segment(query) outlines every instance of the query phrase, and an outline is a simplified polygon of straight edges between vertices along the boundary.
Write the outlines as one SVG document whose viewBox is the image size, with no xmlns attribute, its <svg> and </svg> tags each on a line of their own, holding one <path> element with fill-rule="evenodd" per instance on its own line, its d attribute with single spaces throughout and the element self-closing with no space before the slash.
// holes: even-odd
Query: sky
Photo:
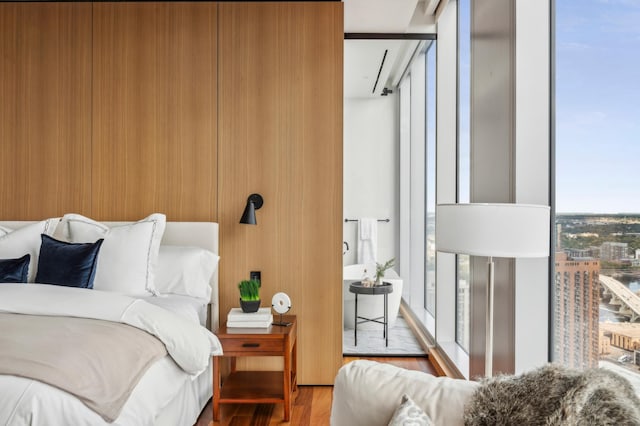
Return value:
<svg viewBox="0 0 640 426">
<path fill-rule="evenodd" d="M 640 213 L 640 0 L 556 0 L 556 212 L 623 213 Z"/>
</svg>

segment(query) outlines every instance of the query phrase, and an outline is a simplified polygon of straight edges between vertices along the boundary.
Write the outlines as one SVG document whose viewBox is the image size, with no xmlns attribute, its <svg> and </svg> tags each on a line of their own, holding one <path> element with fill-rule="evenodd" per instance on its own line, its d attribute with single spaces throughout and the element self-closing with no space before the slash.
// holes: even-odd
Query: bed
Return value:
<svg viewBox="0 0 640 426">
<path fill-rule="evenodd" d="M 24 344 L 25 348 L 44 348 L 41 352 L 67 351 L 70 363 L 75 355 L 81 360 L 89 356 L 83 352 L 90 340 L 96 340 L 101 352 L 111 353 L 102 363 L 91 364 L 90 371 L 83 371 L 77 361 L 77 378 L 63 380 L 82 382 L 93 376 L 92 382 L 101 384 L 105 375 L 95 365 L 105 369 L 110 357 L 119 359 L 118 345 L 108 343 L 111 326 L 122 328 L 140 348 L 146 349 L 145 338 L 164 343 L 159 345 L 162 351 L 151 356 L 140 376 L 130 388 L 119 408 L 97 409 L 93 406 L 92 394 L 76 396 L 74 387 L 69 390 L 57 385 L 55 379 L 49 384 L 23 375 L 18 367 L 16 375 L 0 371 L 0 424 L 23 425 L 193 425 L 212 394 L 211 355 L 222 354 L 217 338 L 208 330 L 218 329 L 218 290 L 217 267 L 213 267 L 205 294 L 198 288 L 197 295 L 165 293 L 158 291 L 153 294 L 124 295 L 97 288 L 75 288 L 64 285 L 0 283 L 0 317 L 0 345 L 19 347 L 11 339 L 23 339 L 34 330 L 33 336 L 44 333 L 45 338 L 40 337 Z M 202 222 L 167 222 L 163 224 L 154 274 L 163 274 L 162 259 L 170 259 L 173 264 L 183 259 L 173 253 L 177 250 L 197 250 L 218 253 L 218 224 Z M 43 222 L 0 222 L 0 229 L 18 230 L 27 229 Z M 50 330 L 60 330 L 68 326 L 73 330 L 87 330 L 76 333 L 61 333 L 55 343 L 46 342 Z M 134 229 L 135 222 L 110 222 L 102 224 L 109 229 Z M 42 232 L 60 238 L 58 231 L 47 226 L 59 227 L 60 219 L 49 219 Z M 3 244 L 0 235 L 0 260 L 11 256 L 2 250 L 15 250 L 21 243 Z M 47 268 L 44 260 L 45 236 L 42 236 L 41 256 L 38 260 L 38 275 Z M 98 279 L 105 269 L 98 258 L 91 273 Z M 193 266 L 183 266 L 188 280 L 192 275 Z M 9 331 L 15 327 L 6 324 L 18 324 L 14 337 Z M 106 379 L 104 388 L 112 389 L 111 383 Z M 103 254 L 108 244 L 103 243 L 100 249 Z M 161 282 L 162 275 L 155 275 L 156 282 Z M 35 278 L 29 276 L 29 282 L 34 283 Z M 109 371 L 122 369 L 110 367 Z M 134 375 L 121 373 L 130 378 Z"/>
</svg>

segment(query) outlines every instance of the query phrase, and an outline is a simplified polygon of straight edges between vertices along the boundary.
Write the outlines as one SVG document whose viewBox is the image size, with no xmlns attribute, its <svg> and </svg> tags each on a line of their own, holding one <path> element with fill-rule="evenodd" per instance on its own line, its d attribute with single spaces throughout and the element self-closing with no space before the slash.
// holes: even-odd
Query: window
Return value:
<svg viewBox="0 0 640 426">
<path fill-rule="evenodd" d="M 458 0 L 458 166 L 458 174 L 457 203 L 470 203 L 470 36 L 470 0 Z M 457 255 L 456 295 L 456 342 L 468 353 L 469 345 L 470 325 L 469 321 L 470 299 L 470 255 Z"/>
<path fill-rule="evenodd" d="M 435 241 L 436 174 L 436 41 L 430 42 L 424 55 L 426 73 L 426 156 L 426 241 L 425 306 L 428 312 L 435 317 L 436 293 L 436 264 Z"/>
<path fill-rule="evenodd" d="M 484 291 L 470 291 L 474 282 L 473 257 L 436 253 L 437 266 L 430 270 L 433 257 L 430 243 L 434 219 L 430 216 L 434 203 L 450 204 L 513 197 L 523 203 L 545 204 L 549 201 L 550 154 L 549 145 L 540 142 L 548 140 L 550 124 L 549 58 L 552 34 L 543 33 L 551 18 L 551 2 L 525 2 L 517 7 L 503 2 L 474 2 L 470 0 L 451 0 L 441 9 L 438 17 L 437 92 L 437 165 L 432 162 L 434 148 L 430 144 L 431 135 L 426 136 L 425 210 L 426 258 L 424 299 L 410 305 L 415 312 L 418 306 L 439 352 L 464 376 L 473 377 L 483 373 L 483 326 L 477 323 L 471 324 L 472 305 L 479 307 L 486 301 Z M 545 316 L 550 309 L 547 291 L 536 291 L 535 282 L 546 282 L 549 267 L 547 259 L 513 261 L 518 269 L 506 271 L 507 263 L 498 267 L 501 275 L 507 272 L 516 276 L 513 304 L 501 303 L 494 329 L 500 337 L 493 342 L 501 349 L 495 353 L 494 371 L 523 371 L 548 360 L 549 328 Z M 594 292 L 582 289 L 579 294 L 573 292 L 560 300 L 567 308 L 553 314 L 556 323 L 573 316 L 576 296 L 582 301 Z M 491 173 L 489 158 L 495 158 L 501 176 L 510 178 L 496 182 L 498 175 Z M 471 68 L 472 16 L 478 32 Z M 575 271 L 555 277 L 558 284 L 573 281 Z M 437 200 L 429 198 L 434 190 L 432 172 L 437 172 Z M 436 272 L 437 280 L 434 293 L 430 284 L 430 271 Z M 486 38 L 486 34 L 500 35 L 498 44 Z M 491 108 L 497 99 L 504 102 L 499 111 Z M 586 170 L 582 162 L 582 174 L 597 172 L 597 166 Z M 481 148 L 472 149 L 471 131 L 476 131 L 473 142 Z M 507 299 L 514 287 L 508 287 L 509 293 L 501 292 L 501 298 Z M 507 36 L 513 49 L 504 49 Z M 434 327 L 429 328 L 428 319 L 434 317 Z M 541 313 L 540 321 L 529 321 Z M 481 188 L 482 192 L 471 193 L 473 188 Z M 511 114 L 517 104 L 518 115 Z M 415 82 L 411 78 L 411 94 Z M 474 105 L 472 130 L 472 100 Z M 574 335 L 566 336 L 569 343 Z"/>
<path fill-rule="evenodd" d="M 622 308 L 616 299 L 640 303 L 640 217 L 640 200 L 637 196 L 637 185 L 629 177 L 635 167 L 640 149 L 637 143 L 640 133 L 637 123 L 640 110 L 637 100 L 640 95 L 639 77 L 640 61 L 631 52 L 640 52 L 640 40 L 637 36 L 636 24 L 640 16 L 640 5 L 635 2 L 585 0 L 556 2 L 556 207 L 555 276 L 552 298 L 553 308 L 553 360 L 575 368 L 602 367 L 611 369 L 626 377 L 640 394 L 640 366 L 634 362 L 634 351 L 640 350 L 640 323 L 633 320 L 633 309 Z M 598 165 L 587 170 L 585 164 Z"/>
<path fill-rule="evenodd" d="M 404 281 L 403 297 L 431 333 L 435 333 L 435 304 L 436 300 L 435 281 L 435 200 L 436 106 L 435 88 L 436 84 L 436 41 L 428 40 L 416 44 L 414 57 L 400 83 L 400 159 L 401 163 L 400 188 L 401 221 L 400 226 L 400 241 L 401 275 Z"/>
</svg>

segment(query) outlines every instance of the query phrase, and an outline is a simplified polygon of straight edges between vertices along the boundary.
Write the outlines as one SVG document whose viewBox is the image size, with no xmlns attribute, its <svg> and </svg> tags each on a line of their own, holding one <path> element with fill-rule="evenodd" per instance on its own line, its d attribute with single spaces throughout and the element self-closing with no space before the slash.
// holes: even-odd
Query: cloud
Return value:
<svg viewBox="0 0 640 426">
<path fill-rule="evenodd" d="M 589 49 L 593 46 L 591 46 L 585 43 L 575 42 L 561 42 L 557 44 L 557 48 L 560 50 L 577 51 L 584 51 Z"/>
<path fill-rule="evenodd" d="M 557 116 L 558 121 L 563 125 L 568 126 L 573 126 L 577 128 L 583 129 L 589 126 L 597 125 L 607 121 L 609 117 L 607 113 L 603 111 L 592 110 L 590 111 L 578 111 L 573 110 L 569 111 L 558 111 Z"/>
<path fill-rule="evenodd" d="M 612 5 L 616 5 L 627 6 L 636 7 L 640 8 L 640 0 L 596 0 L 600 3 Z"/>
</svg>

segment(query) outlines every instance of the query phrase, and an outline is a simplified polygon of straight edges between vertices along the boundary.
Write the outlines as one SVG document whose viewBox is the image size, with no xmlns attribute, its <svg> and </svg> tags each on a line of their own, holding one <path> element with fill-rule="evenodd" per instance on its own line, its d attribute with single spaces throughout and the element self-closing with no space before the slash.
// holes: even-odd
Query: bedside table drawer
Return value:
<svg viewBox="0 0 640 426">
<path fill-rule="evenodd" d="M 246 338 L 241 340 L 235 339 L 221 339 L 224 352 L 275 352 L 284 350 L 284 341 L 276 339 L 256 339 Z"/>
</svg>

